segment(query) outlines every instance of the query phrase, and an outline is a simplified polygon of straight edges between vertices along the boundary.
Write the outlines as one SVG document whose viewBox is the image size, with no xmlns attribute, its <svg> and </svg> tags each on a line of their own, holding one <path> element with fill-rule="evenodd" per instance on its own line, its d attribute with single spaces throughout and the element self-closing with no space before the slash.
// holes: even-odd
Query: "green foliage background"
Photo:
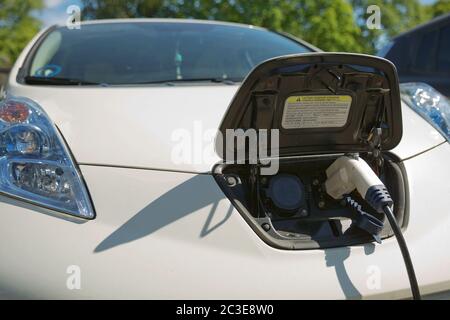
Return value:
<svg viewBox="0 0 450 320">
<path fill-rule="evenodd" d="M 83 6 L 82 19 L 126 18 L 139 17 L 162 17 L 208 19 L 237 22 L 256 25 L 279 31 L 288 32 L 305 40 L 326 51 L 362 52 L 373 54 L 382 43 L 394 36 L 434 17 L 450 12 L 450 0 L 438 0 L 432 5 L 422 5 L 419 0 L 82 0 Z M 43 0 L 0 0 L 0 66 L 11 65 L 22 49 L 41 26 L 41 22 L 32 16 L 34 11 L 44 8 Z M 366 25 L 367 14 L 366 10 L 369 5 L 378 5 L 381 9 L 382 30 L 369 30 Z"/>
<path fill-rule="evenodd" d="M 40 21 L 33 17 L 30 13 L 35 10 L 42 9 L 43 7 L 43 0 L 0 0 L 0 67 L 12 64 L 23 48 L 39 29 L 41 24 Z"/>
</svg>

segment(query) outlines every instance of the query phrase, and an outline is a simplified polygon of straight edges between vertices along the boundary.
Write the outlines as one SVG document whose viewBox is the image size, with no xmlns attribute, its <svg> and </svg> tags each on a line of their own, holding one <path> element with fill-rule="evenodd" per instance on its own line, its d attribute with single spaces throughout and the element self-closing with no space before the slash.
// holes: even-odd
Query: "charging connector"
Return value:
<svg viewBox="0 0 450 320">
<path fill-rule="evenodd" d="M 379 178 L 365 161 L 358 156 L 354 155 L 350 156 L 343 156 L 339 158 L 326 170 L 327 180 L 325 183 L 325 188 L 328 194 L 335 199 L 341 199 L 352 192 L 356 189 L 371 207 L 379 213 L 384 213 L 390 224 L 399 245 L 406 267 L 413 297 L 413 299 L 420 300 L 420 292 L 410 255 L 404 237 L 392 211 L 393 201 L 387 189 Z"/>
<path fill-rule="evenodd" d="M 327 180 L 325 183 L 325 187 L 328 194 L 335 199 L 343 199 L 345 195 L 349 194 L 356 189 L 362 197 L 376 200 L 378 195 L 381 195 L 383 190 L 386 190 L 383 183 L 381 181 L 366 162 L 357 155 L 352 155 L 350 156 L 343 156 L 339 158 L 326 170 Z"/>
</svg>

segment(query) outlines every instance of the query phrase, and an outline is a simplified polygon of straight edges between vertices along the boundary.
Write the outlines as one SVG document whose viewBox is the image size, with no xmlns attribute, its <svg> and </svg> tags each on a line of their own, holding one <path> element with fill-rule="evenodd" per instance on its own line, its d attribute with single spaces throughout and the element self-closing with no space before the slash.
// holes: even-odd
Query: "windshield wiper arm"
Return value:
<svg viewBox="0 0 450 320">
<path fill-rule="evenodd" d="M 50 78 L 42 77 L 30 76 L 26 76 L 24 79 L 27 84 L 35 84 L 62 85 L 104 85 L 100 83 L 99 83 L 81 80 L 77 79 L 65 78 Z"/>
<path fill-rule="evenodd" d="M 187 78 L 185 79 L 174 79 L 160 80 L 144 82 L 134 83 L 135 84 L 170 84 L 174 83 L 193 82 L 204 82 L 221 83 L 228 84 L 232 85 L 239 81 L 231 80 L 233 79 L 213 78 Z"/>
</svg>

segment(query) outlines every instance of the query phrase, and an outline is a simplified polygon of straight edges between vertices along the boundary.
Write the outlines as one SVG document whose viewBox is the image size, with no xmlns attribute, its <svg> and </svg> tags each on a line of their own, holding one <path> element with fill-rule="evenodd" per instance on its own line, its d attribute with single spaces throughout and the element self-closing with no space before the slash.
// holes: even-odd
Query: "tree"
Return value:
<svg viewBox="0 0 450 320">
<path fill-rule="evenodd" d="M 279 31 L 284 31 L 300 37 L 326 51 L 343 51 L 375 53 L 378 47 L 386 40 L 435 16 L 449 11 L 449 0 L 438 0 L 433 6 L 423 6 L 419 0 L 271 0 L 118 0 L 83 0 L 84 8 L 82 14 L 84 19 L 101 18 L 146 17 L 162 17 L 189 18 L 230 21 L 256 25 Z M 381 11 L 381 29 L 370 30 L 366 24 L 368 16 L 367 9 L 370 5 L 377 5 Z"/>
<path fill-rule="evenodd" d="M 237 22 L 265 27 L 277 31 L 284 31 L 300 37 L 325 50 L 332 51 L 347 51 L 362 52 L 364 47 L 359 43 L 359 27 L 354 23 L 352 9 L 346 0 L 251 0 L 198 0 L 194 1 L 176 0 L 136 0 L 132 1 L 120 0 L 84 0 L 83 18 L 112 18 L 135 17 L 164 17 L 191 18 Z"/>
<path fill-rule="evenodd" d="M 300 22 L 299 35 L 304 39 L 310 42 L 320 48 L 329 51 L 363 52 L 365 49 L 362 41 L 360 41 L 361 37 L 361 31 L 355 22 L 353 9 L 347 1 L 343 0 L 312 0 L 308 1 L 300 1 Z"/>
<path fill-rule="evenodd" d="M 448 14 L 450 13 L 450 0 L 439 0 L 433 4 L 429 6 L 428 10 L 430 15 L 432 18 L 437 17 L 441 15 Z"/>
<path fill-rule="evenodd" d="M 23 48 L 40 28 L 40 21 L 33 17 L 31 14 L 34 10 L 41 9 L 43 6 L 42 0 L 23 0 L 19 1 L 15 0 L 1 0 L 0 7 L 0 66 L 7 66 L 13 63 Z"/>
<path fill-rule="evenodd" d="M 163 3 L 163 0 L 82 0 L 83 5 L 82 14 L 83 19 L 94 19 L 117 18 L 153 17 L 158 13 Z"/>
<path fill-rule="evenodd" d="M 365 48 L 359 43 L 360 31 L 353 18 L 353 9 L 346 0 L 255 0 L 251 1 L 245 0 L 201 0 L 193 1 L 173 0 L 166 2 L 160 13 L 164 16 L 168 16 L 184 18 L 210 19 L 237 22 L 262 26 L 277 31 L 284 31 L 300 37 L 327 51 L 346 51 L 361 52 Z"/>
<path fill-rule="evenodd" d="M 202 0 L 193 1 L 171 0 L 165 1 L 165 5 L 161 12 L 163 16 L 168 16 L 180 18 L 190 18 L 236 22 L 261 26 L 270 28 L 276 30 L 283 30 L 289 32 L 298 28 L 298 22 L 291 19 L 293 11 L 296 11 L 295 1 L 269 0 L 255 0 L 251 1 L 239 0 L 230 1 L 226 0 L 218 0 L 214 1 Z"/>
<path fill-rule="evenodd" d="M 355 10 L 356 20 L 361 30 L 362 37 L 361 41 L 365 46 L 365 51 L 373 54 L 383 41 L 393 37 L 415 26 L 428 20 L 429 16 L 424 7 L 419 0 L 410 0 L 406 1 L 402 0 L 349 0 Z M 376 5 L 380 8 L 381 18 L 381 29 L 374 29 L 370 30 L 366 25 L 366 21 L 369 16 L 366 9 L 372 5 Z"/>
</svg>

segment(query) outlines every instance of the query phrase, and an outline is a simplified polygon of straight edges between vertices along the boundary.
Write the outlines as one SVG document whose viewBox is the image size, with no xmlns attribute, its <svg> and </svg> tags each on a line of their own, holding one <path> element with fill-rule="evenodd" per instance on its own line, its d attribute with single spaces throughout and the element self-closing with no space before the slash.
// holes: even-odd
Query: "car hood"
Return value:
<svg viewBox="0 0 450 320">
<path fill-rule="evenodd" d="M 78 164 L 127 167 L 188 172 L 210 172 L 212 168 L 220 159 L 214 152 L 214 139 L 222 119 L 239 86 L 233 85 L 223 85 L 140 87 L 60 87 L 26 86 L 17 84 L 8 90 L 9 94 L 28 97 L 41 105 L 60 130 L 73 154 Z M 403 104 L 403 137 L 400 143 L 393 151 L 402 159 L 410 157 L 429 149 L 445 141 L 440 134 L 407 106 Z"/>
</svg>

